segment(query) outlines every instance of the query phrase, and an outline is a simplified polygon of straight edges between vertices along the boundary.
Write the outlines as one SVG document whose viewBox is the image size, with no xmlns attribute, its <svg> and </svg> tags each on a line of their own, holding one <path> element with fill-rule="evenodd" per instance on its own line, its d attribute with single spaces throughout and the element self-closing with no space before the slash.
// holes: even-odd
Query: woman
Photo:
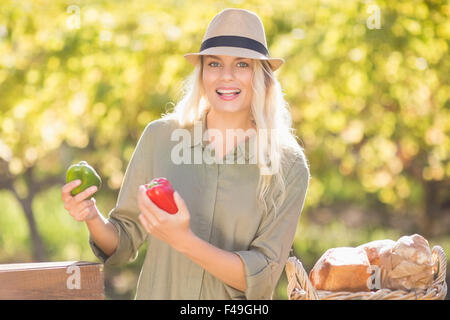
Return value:
<svg viewBox="0 0 450 320">
<path fill-rule="evenodd" d="M 106 264 L 123 264 L 135 259 L 140 246 L 147 240 L 147 252 L 139 279 L 136 299 L 270 299 L 282 272 L 291 247 L 309 183 L 309 169 L 303 152 L 292 133 L 289 113 L 279 84 L 273 72 L 281 66 L 284 60 L 269 57 L 263 25 L 258 16 L 250 11 L 241 9 L 226 9 L 215 16 L 208 27 L 199 53 L 185 54 L 186 59 L 196 67 L 188 79 L 183 97 L 172 112 L 148 124 L 138 143 L 127 169 L 116 204 L 106 220 L 96 207 L 94 198 L 88 199 L 95 191 L 95 187 L 71 198 L 70 191 L 78 185 L 75 180 L 62 188 L 62 195 L 65 207 L 76 220 L 86 222 L 90 233 L 90 243 L 94 253 Z M 177 214 L 169 215 L 146 197 L 144 185 L 156 177 L 167 177 L 176 191 L 174 197 L 178 210 Z M 195 159 L 198 154 L 202 156 L 210 154 L 215 161 L 209 161 Z M 232 135 L 232 140 L 223 138 L 230 132 L 251 132 L 243 135 Z M 173 135 L 177 130 L 187 134 L 182 142 Z M 200 140 L 196 133 L 201 129 Z"/>
</svg>

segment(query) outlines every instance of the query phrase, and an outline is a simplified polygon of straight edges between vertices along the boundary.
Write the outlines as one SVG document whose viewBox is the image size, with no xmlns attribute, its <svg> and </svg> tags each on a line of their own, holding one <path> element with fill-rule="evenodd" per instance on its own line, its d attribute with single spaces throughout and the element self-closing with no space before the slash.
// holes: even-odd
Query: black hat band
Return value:
<svg viewBox="0 0 450 320">
<path fill-rule="evenodd" d="M 206 40 L 201 44 L 200 52 L 209 48 L 214 47 L 224 47 L 222 46 L 231 47 L 238 47 L 253 50 L 258 52 L 268 57 L 269 56 L 268 51 L 264 45 L 257 41 L 246 37 L 236 36 L 216 36 L 218 37 L 213 37 Z"/>
</svg>

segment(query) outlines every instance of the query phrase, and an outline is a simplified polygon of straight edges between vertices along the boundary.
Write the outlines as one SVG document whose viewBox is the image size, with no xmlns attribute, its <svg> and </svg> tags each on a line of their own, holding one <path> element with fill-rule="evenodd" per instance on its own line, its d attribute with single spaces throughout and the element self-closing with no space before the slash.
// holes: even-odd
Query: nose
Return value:
<svg viewBox="0 0 450 320">
<path fill-rule="evenodd" d="M 225 65 L 222 69 L 221 75 L 221 79 L 224 80 L 232 80 L 234 79 L 234 75 L 233 66 L 231 65 Z"/>
</svg>

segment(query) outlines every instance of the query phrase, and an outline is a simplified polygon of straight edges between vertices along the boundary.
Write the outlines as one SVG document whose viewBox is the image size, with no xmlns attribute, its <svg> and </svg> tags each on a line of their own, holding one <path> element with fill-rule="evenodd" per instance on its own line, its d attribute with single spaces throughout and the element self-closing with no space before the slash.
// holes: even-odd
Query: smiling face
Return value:
<svg viewBox="0 0 450 320">
<path fill-rule="evenodd" d="M 208 100 L 213 108 L 220 112 L 232 112 L 249 111 L 251 105 L 253 89 L 252 88 L 253 64 L 253 59 L 222 55 L 217 56 L 207 55 L 203 61 L 203 72 L 202 76 L 203 84 Z"/>
</svg>

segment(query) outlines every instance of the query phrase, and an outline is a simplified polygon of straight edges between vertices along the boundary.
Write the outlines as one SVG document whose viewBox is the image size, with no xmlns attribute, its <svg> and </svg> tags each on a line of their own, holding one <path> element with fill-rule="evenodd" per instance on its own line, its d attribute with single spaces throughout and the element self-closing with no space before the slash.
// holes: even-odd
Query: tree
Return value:
<svg viewBox="0 0 450 320">
<path fill-rule="evenodd" d="M 299 142 L 305 149 L 313 177 L 307 197 L 306 210 L 323 205 L 350 202 L 388 212 L 387 216 L 404 213 L 417 221 L 417 226 L 425 236 L 432 235 L 445 210 L 449 209 L 450 172 L 449 61 L 448 56 L 450 29 L 448 4 L 443 1 L 290 1 L 203 1 L 201 8 L 196 1 L 107 1 L 83 2 L 2 0 L 0 4 L 0 189 L 9 190 L 19 201 L 28 222 L 35 260 L 50 259 L 33 214 L 33 202 L 46 188 L 63 185 L 66 167 L 80 160 L 87 160 L 102 176 L 106 192 L 114 196 L 120 186 L 125 168 L 145 125 L 173 107 L 179 96 L 182 81 L 193 69 L 183 57 L 184 53 L 198 51 L 208 22 L 224 7 L 241 7 L 258 13 L 264 24 L 271 56 L 284 58 L 286 62 L 277 74 L 290 105 Z"/>
</svg>

